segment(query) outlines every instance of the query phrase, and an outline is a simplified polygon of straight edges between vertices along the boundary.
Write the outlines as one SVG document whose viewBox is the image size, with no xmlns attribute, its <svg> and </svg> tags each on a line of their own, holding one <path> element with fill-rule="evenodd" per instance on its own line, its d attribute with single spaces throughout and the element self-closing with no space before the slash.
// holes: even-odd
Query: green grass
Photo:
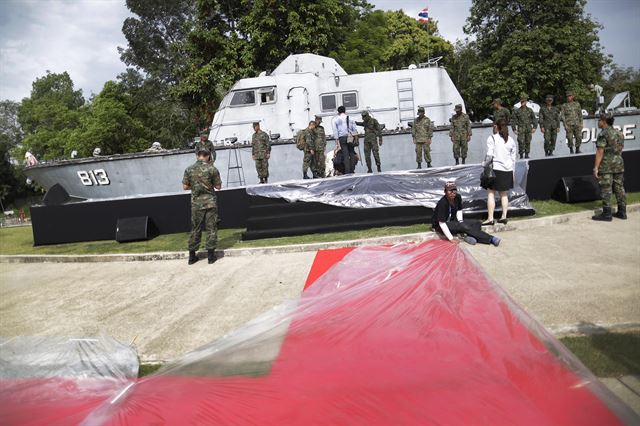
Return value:
<svg viewBox="0 0 640 426">
<path fill-rule="evenodd" d="M 145 364 L 141 363 L 139 366 L 139 372 L 138 377 L 140 378 L 154 373 L 163 366 L 161 365 L 163 364 Z"/>
<path fill-rule="evenodd" d="M 6 228 L 0 229 L 0 255 L 33 254 L 94 254 L 117 253 L 142 253 L 172 251 L 185 251 L 187 246 L 188 233 L 173 234 L 160 236 L 148 241 L 134 242 L 122 244 L 114 241 L 102 241 L 64 244 L 33 247 L 31 226 L 26 227 Z M 416 225 L 374 228 L 361 230 L 265 239 L 250 241 L 241 241 L 242 229 L 225 229 L 219 230 L 219 240 L 218 245 L 219 249 L 260 247 L 327 242 L 426 232 L 431 228 L 425 224 Z M 602 204 L 599 202 L 591 202 L 571 204 L 566 204 L 551 200 L 541 201 L 532 200 L 531 204 L 535 208 L 537 217 L 593 210 Z M 628 204 L 640 203 L 640 192 L 627 193 Z"/>
<path fill-rule="evenodd" d="M 627 333 L 610 333 L 594 334 L 586 336 L 561 337 L 560 341 L 572 352 L 598 377 L 614 377 L 633 374 L 640 375 L 640 331 Z"/>
</svg>

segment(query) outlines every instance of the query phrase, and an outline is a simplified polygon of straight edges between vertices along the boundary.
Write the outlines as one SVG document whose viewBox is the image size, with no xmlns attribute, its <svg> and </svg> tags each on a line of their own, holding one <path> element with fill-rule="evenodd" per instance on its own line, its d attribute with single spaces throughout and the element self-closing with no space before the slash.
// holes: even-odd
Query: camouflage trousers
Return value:
<svg viewBox="0 0 640 426">
<path fill-rule="evenodd" d="M 574 145 L 574 138 L 575 140 L 575 148 L 577 149 L 581 146 L 582 140 L 582 126 L 578 124 L 570 125 L 565 126 L 566 136 L 568 143 L 568 147 L 572 148 Z"/>
<path fill-rule="evenodd" d="M 520 155 L 525 154 L 530 154 L 530 147 L 532 136 L 532 131 L 520 131 L 519 129 L 517 137 L 518 145 L 518 150 Z"/>
<path fill-rule="evenodd" d="M 545 152 L 550 152 L 552 153 L 555 149 L 558 129 L 549 128 L 545 128 L 544 137 L 544 148 Z"/>
<path fill-rule="evenodd" d="M 458 160 L 460 158 L 466 158 L 468 151 L 468 143 L 467 138 L 455 138 L 454 136 L 453 143 L 453 153 L 454 159 Z"/>
<path fill-rule="evenodd" d="M 600 187 L 603 207 L 611 207 L 611 199 L 612 193 L 615 194 L 616 200 L 619 207 L 626 207 L 626 196 L 624 188 L 624 173 L 604 173 L 599 175 L 598 180 Z"/>
<path fill-rule="evenodd" d="M 217 228 L 218 214 L 216 208 L 197 210 L 192 207 L 191 222 L 191 232 L 188 244 L 188 251 L 196 251 L 200 248 L 202 230 L 203 226 L 208 235 L 205 244 L 206 250 L 214 250 L 217 245 Z"/>
<path fill-rule="evenodd" d="M 424 154 L 424 158 L 427 163 L 431 163 L 430 144 L 431 143 L 420 142 L 416 142 L 415 146 L 416 156 L 416 162 L 418 163 L 422 163 L 422 158 Z"/>
<path fill-rule="evenodd" d="M 318 177 L 324 178 L 325 176 L 326 160 L 326 156 L 325 152 L 326 146 L 322 147 L 316 147 L 315 153 L 313 157 L 313 161 L 315 165 L 315 169 L 313 170 L 314 174 Z"/>
<path fill-rule="evenodd" d="M 303 163 L 302 170 L 303 174 L 306 174 L 310 167 L 312 171 L 313 174 L 314 172 L 315 164 L 314 159 L 315 161 L 315 155 L 310 153 L 312 152 L 306 148 L 304 151 Z"/>
<path fill-rule="evenodd" d="M 379 153 L 379 145 L 377 140 L 369 141 L 365 139 L 364 144 L 364 154 L 366 163 L 368 170 L 371 170 L 371 154 L 372 152 L 376 164 L 378 168 L 382 165 L 381 164 Z"/>
<path fill-rule="evenodd" d="M 268 166 L 268 159 L 264 158 L 266 159 L 256 159 L 255 162 L 257 172 L 258 176 L 260 179 L 269 177 Z"/>
</svg>

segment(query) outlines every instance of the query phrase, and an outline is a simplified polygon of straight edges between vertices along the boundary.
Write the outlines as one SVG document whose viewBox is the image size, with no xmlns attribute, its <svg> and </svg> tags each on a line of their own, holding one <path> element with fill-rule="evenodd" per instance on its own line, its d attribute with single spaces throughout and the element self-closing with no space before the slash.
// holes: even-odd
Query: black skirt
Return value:
<svg viewBox="0 0 640 426">
<path fill-rule="evenodd" d="M 514 185 L 513 184 L 513 171 L 502 171 L 493 169 L 496 176 L 494 184 L 489 188 L 498 191 L 508 191 L 512 189 Z"/>
</svg>

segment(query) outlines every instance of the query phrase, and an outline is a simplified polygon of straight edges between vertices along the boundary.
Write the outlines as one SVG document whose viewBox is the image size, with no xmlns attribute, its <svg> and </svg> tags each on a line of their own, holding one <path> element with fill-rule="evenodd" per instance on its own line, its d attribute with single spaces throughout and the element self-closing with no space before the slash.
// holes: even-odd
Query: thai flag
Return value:
<svg viewBox="0 0 640 426">
<path fill-rule="evenodd" d="M 425 7 L 420 11 L 418 15 L 419 17 L 419 19 L 418 19 L 420 23 L 428 23 L 429 19 L 428 7 Z"/>
</svg>

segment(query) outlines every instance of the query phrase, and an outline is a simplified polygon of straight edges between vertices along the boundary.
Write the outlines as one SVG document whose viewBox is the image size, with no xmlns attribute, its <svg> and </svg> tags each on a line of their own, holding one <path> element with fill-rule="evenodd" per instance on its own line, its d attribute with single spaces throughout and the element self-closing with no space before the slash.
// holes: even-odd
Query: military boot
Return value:
<svg viewBox="0 0 640 426">
<path fill-rule="evenodd" d="M 529 154 L 527 153 L 525 153 L 525 159 L 529 159 Z"/>
<path fill-rule="evenodd" d="M 580 154 L 581 152 L 579 147 L 576 147 L 576 151 L 575 152 L 576 154 Z"/>
<path fill-rule="evenodd" d="M 311 178 L 307 175 L 306 171 L 303 175 L 303 179 L 309 179 Z"/>
<path fill-rule="evenodd" d="M 459 159 L 457 158 L 455 158 L 455 164 L 458 165 L 459 165 Z"/>
<path fill-rule="evenodd" d="M 626 206 L 624 206 L 618 205 L 618 208 L 615 214 L 612 215 L 617 218 L 626 220 L 627 218 L 626 210 Z"/>
<path fill-rule="evenodd" d="M 263 184 L 264 182 L 264 178 L 260 178 L 260 182 L 258 183 Z"/>
<path fill-rule="evenodd" d="M 215 250 L 208 250 L 208 264 L 213 264 L 217 259 L 216 255 L 215 254 Z"/>
<path fill-rule="evenodd" d="M 571 154 L 575 153 L 574 152 L 574 150 L 572 146 L 569 147 L 570 153 Z"/>
<path fill-rule="evenodd" d="M 191 265 L 195 263 L 199 260 L 196 254 L 196 251 L 191 250 L 190 249 L 189 254 L 188 264 Z"/>
<path fill-rule="evenodd" d="M 372 167 L 368 167 L 367 173 L 373 173 L 372 169 L 370 168 Z"/>
<path fill-rule="evenodd" d="M 422 167 L 421 168 L 421 164 L 419 161 L 417 164 L 417 169 L 421 169 Z"/>
<path fill-rule="evenodd" d="M 381 172 L 381 165 L 379 164 L 377 164 L 377 171 L 380 172 Z"/>
<path fill-rule="evenodd" d="M 432 167 L 431 162 L 428 162 L 427 164 L 427 168 L 431 168 Z"/>
<path fill-rule="evenodd" d="M 265 176 L 264 181 L 265 184 L 268 183 L 268 178 L 266 177 Z"/>
<path fill-rule="evenodd" d="M 463 165 L 466 164 L 466 159 L 464 156 L 462 159 L 462 163 Z"/>
<path fill-rule="evenodd" d="M 603 207 L 602 212 L 598 215 L 596 215 L 592 216 L 592 220 L 601 221 L 612 221 L 612 218 L 611 207 Z"/>
</svg>

